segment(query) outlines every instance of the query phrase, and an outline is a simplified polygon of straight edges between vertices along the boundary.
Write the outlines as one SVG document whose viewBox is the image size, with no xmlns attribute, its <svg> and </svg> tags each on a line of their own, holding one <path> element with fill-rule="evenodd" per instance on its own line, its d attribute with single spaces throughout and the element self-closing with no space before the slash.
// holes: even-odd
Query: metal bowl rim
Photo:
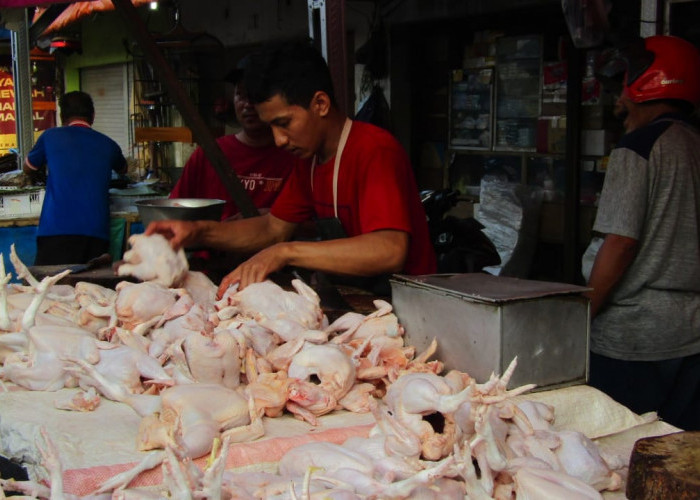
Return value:
<svg viewBox="0 0 700 500">
<path fill-rule="evenodd" d="M 197 209 L 226 204 L 225 200 L 218 199 L 198 198 L 154 198 L 156 199 L 141 200 L 134 203 L 139 207 L 165 209 Z"/>
</svg>

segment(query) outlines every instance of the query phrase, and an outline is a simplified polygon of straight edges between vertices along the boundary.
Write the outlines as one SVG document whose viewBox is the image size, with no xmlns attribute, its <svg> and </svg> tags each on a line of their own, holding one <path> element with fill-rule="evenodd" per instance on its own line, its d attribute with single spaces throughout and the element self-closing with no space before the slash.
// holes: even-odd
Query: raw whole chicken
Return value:
<svg viewBox="0 0 700 500">
<path fill-rule="evenodd" d="M 196 382 L 205 383 L 220 384 L 230 389 L 234 389 L 240 385 L 241 356 L 239 346 L 234 337 L 226 329 L 213 334 L 208 334 L 204 332 L 191 332 L 184 339 L 183 347 L 190 373 Z"/>
<path fill-rule="evenodd" d="M 204 273 L 195 271 L 188 271 L 182 284 L 182 288 L 186 289 L 193 299 L 195 303 L 200 305 L 204 309 L 208 311 L 212 310 L 216 301 L 217 287 Z"/>
<path fill-rule="evenodd" d="M 136 234 L 129 237 L 130 249 L 124 253 L 124 263 L 119 266 L 116 273 L 120 276 L 133 276 L 145 282 L 154 282 L 166 287 L 179 287 L 185 279 L 189 267 L 183 248 L 175 252 L 163 235 L 157 234 L 150 235 Z"/>
<path fill-rule="evenodd" d="M 315 425 L 315 416 L 320 416 L 336 409 L 339 400 L 346 395 L 355 382 L 355 368 L 350 358 L 339 348 L 331 344 L 316 345 L 307 343 L 302 350 L 293 357 L 288 370 L 288 376 L 293 380 L 289 386 L 289 396 L 288 410 Z M 316 377 L 321 383 L 317 384 L 311 381 L 312 376 Z"/>
<path fill-rule="evenodd" d="M 13 265 L 29 286 L 13 286 L 0 265 L 0 333 L 0 376 L 32 390 L 55 390 L 80 384 L 87 392 L 71 391 L 71 400 L 55 400 L 57 407 L 88 412 L 100 404 L 100 396 L 127 404 L 141 416 L 139 449 L 165 449 L 144 459 L 139 470 L 106 482 L 98 493 L 115 490 L 113 498 L 150 498 L 146 492 L 124 489 L 137 473 L 162 462 L 163 488 L 173 498 L 375 498 L 478 499 L 501 498 L 601 498 L 595 489 L 618 489 L 621 479 L 598 454 L 595 444 L 580 433 L 555 431 L 553 407 L 513 398 L 534 386 L 506 390 L 516 361 L 503 374 L 478 385 L 467 373 L 453 371 L 442 377 L 443 363 L 428 360 L 437 350 L 437 341 L 417 356 L 415 347 L 404 344 L 403 329 L 388 302 L 375 301 L 376 311 L 368 315 L 348 313 L 329 326 L 316 293 L 298 279 L 293 282 L 295 291 L 288 291 L 269 281 L 252 285 L 240 292 L 233 286 L 216 302 L 216 287 L 204 274 L 189 272 L 165 241 L 140 236 L 133 239 L 129 256 L 119 272 L 138 275 L 145 283 L 120 283 L 114 291 L 84 282 L 72 287 L 55 285 L 55 276 L 39 283 L 15 256 Z M 357 412 L 371 411 L 376 423 L 367 438 L 351 438 L 341 446 L 316 442 L 290 451 L 280 462 L 280 474 L 225 474 L 227 452 L 222 452 L 213 467 L 197 472 L 190 459 L 206 455 L 220 436 L 226 443 L 253 439 L 264 434 L 261 417 L 277 417 L 286 412 L 315 425 L 321 415 L 342 408 Z M 52 474 L 51 490 L 25 490 L 26 494 L 61 498 L 60 475 Z M 0 479 L 0 488 L 11 487 Z"/>
<path fill-rule="evenodd" d="M 206 313 L 199 304 L 194 304 L 183 314 L 167 321 L 160 327 L 154 329 L 150 334 L 151 343 L 148 349 L 149 355 L 155 358 L 161 357 L 168 347 L 178 342 L 183 340 L 192 333 L 204 333 L 210 331 L 212 328 L 208 321 Z"/>
<path fill-rule="evenodd" d="M 103 342 L 98 345 L 99 349 L 99 360 L 95 365 L 95 369 L 110 381 L 120 384 L 125 387 L 127 391 L 133 394 L 138 394 L 145 391 L 144 380 L 149 381 L 149 385 L 155 383 L 168 386 L 174 383 L 173 379 L 163 368 L 158 361 L 139 350 L 128 346 Z"/>
<path fill-rule="evenodd" d="M 138 446 L 140 450 L 146 450 L 171 446 L 182 450 L 185 456 L 196 458 L 210 452 L 215 438 L 220 437 L 223 431 L 246 426 L 252 422 L 248 400 L 237 392 L 217 384 L 190 384 L 171 387 L 161 392 L 161 409 L 159 413 L 143 419 L 139 429 Z M 248 438 L 259 437 L 253 430 Z"/>
<path fill-rule="evenodd" d="M 56 391 L 65 387 L 76 387 L 77 381 L 74 376 L 67 368 L 70 359 L 80 359 L 93 364 L 98 362 L 100 358 L 97 346 L 97 342 L 93 334 L 80 328 L 64 326 L 34 326 L 28 330 L 28 353 L 19 352 L 10 354 L 6 359 L 1 373 L 3 378 L 31 390 Z"/>
<path fill-rule="evenodd" d="M 115 310 L 121 326 L 126 329 L 133 330 L 138 327 L 153 326 L 160 320 L 167 310 L 177 302 L 179 292 L 151 282 L 138 283 L 122 282 L 117 285 L 117 295 L 115 305 Z"/>
<path fill-rule="evenodd" d="M 564 472 L 571 476 L 577 478 L 599 490 L 618 490 L 623 483 L 618 473 L 612 471 L 606 462 L 601 456 L 597 446 L 591 440 L 581 433 L 576 431 L 560 431 L 556 433 L 560 441 L 559 446 L 554 450 Z"/>
<path fill-rule="evenodd" d="M 459 406 L 470 398 L 472 389 L 468 387 L 455 395 L 443 377 L 430 373 L 409 373 L 402 376 L 389 387 L 385 399 L 386 404 L 396 416 L 397 420 L 418 437 L 421 442 L 423 456 L 428 459 L 435 460 L 443 457 L 451 451 L 458 436 L 456 427 L 452 416 Z M 445 418 L 445 424 L 443 432 L 437 432 L 433 427 L 424 417 L 440 412 Z"/>
<path fill-rule="evenodd" d="M 254 319 L 259 322 L 264 321 L 281 323 L 286 321 L 298 324 L 305 330 L 315 330 L 325 328 L 324 320 L 327 320 L 320 306 L 320 299 L 314 290 L 300 280 L 296 279 L 291 282 L 297 293 L 285 290 L 270 280 L 250 285 L 241 291 L 237 291 L 237 287 L 231 287 L 217 303 L 216 306 L 221 316 L 225 309 L 228 315 L 238 314 L 245 317 Z"/>
<path fill-rule="evenodd" d="M 516 488 L 516 498 L 526 500 L 602 500 L 600 493 L 592 487 L 581 481 L 563 473 L 543 468 L 521 467 L 515 472 L 514 477 Z"/>
</svg>

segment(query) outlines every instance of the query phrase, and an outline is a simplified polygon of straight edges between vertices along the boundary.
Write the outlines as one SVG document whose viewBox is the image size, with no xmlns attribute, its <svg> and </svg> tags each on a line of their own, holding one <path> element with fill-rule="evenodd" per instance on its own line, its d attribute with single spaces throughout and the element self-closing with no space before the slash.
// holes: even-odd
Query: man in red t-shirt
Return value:
<svg viewBox="0 0 700 500">
<path fill-rule="evenodd" d="M 261 121 L 252 103 L 248 100 L 246 91 L 241 81 L 247 56 L 226 76 L 226 81 L 234 85 L 233 103 L 236 118 L 242 129 L 238 133 L 217 138 L 217 142 L 256 207 L 263 213 L 268 211 L 298 160 L 287 152 L 276 147 L 270 128 L 267 124 Z M 189 158 L 179 179 L 170 194 L 169 198 L 196 198 L 221 199 L 226 201 L 222 215 L 222 221 L 235 216 L 240 212 L 202 149 L 198 147 Z"/>
<path fill-rule="evenodd" d="M 270 125 L 277 146 L 313 164 L 298 165 L 268 214 L 257 217 L 220 223 L 209 221 L 156 221 L 147 227 L 146 234 L 159 233 L 165 235 L 175 248 L 196 244 L 246 253 L 258 252 L 237 267 L 222 280 L 219 289 L 220 296 L 231 285 L 238 283 L 240 288 L 266 279 L 269 275 L 289 265 L 344 276 L 367 277 L 393 273 L 430 274 L 436 271 L 435 255 L 429 237 L 427 222 L 407 155 L 398 142 L 387 132 L 370 124 L 350 121 L 336 105 L 329 70 L 320 53 L 312 47 L 304 45 L 287 45 L 256 54 L 246 69 L 244 81 L 261 119 Z M 317 218 L 319 230 L 327 235 L 323 241 L 289 241 L 299 223 Z"/>
</svg>

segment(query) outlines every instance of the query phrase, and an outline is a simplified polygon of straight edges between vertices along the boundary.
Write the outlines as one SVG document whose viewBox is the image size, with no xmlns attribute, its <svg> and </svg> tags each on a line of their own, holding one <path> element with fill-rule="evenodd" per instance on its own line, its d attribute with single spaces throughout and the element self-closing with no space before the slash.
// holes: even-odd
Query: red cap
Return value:
<svg viewBox="0 0 700 500">
<path fill-rule="evenodd" d="M 634 102 L 638 103 L 660 99 L 676 99 L 686 101 L 696 106 L 700 103 L 700 50 L 689 42 L 681 38 L 672 36 L 653 36 L 645 39 L 645 49 L 654 55 L 653 59 L 646 69 L 636 73 L 640 76 L 633 78 L 632 64 L 631 60 L 626 79 L 634 78 L 631 82 L 626 81 L 624 92 Z"/>
</svg>

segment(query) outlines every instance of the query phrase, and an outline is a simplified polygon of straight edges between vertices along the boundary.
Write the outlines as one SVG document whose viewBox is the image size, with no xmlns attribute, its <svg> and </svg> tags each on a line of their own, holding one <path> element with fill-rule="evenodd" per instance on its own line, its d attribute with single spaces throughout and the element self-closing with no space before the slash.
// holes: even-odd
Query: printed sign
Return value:
<svg viewBox="0 0 700 500">
<path fill-rule="evenodd" d="M 47 60 L 31 60 L 32 84 L 32 111 L 35 140 L 42 131 L 56 125 L 56 107 L 53 86 L 53 61 Z M 12 71 L 11 56 L 7 55 L 0 55 L 0 155 L 9 153 L 10 148 L 17 148 L 15 101 L 15 91 Z"/>
</svg>

